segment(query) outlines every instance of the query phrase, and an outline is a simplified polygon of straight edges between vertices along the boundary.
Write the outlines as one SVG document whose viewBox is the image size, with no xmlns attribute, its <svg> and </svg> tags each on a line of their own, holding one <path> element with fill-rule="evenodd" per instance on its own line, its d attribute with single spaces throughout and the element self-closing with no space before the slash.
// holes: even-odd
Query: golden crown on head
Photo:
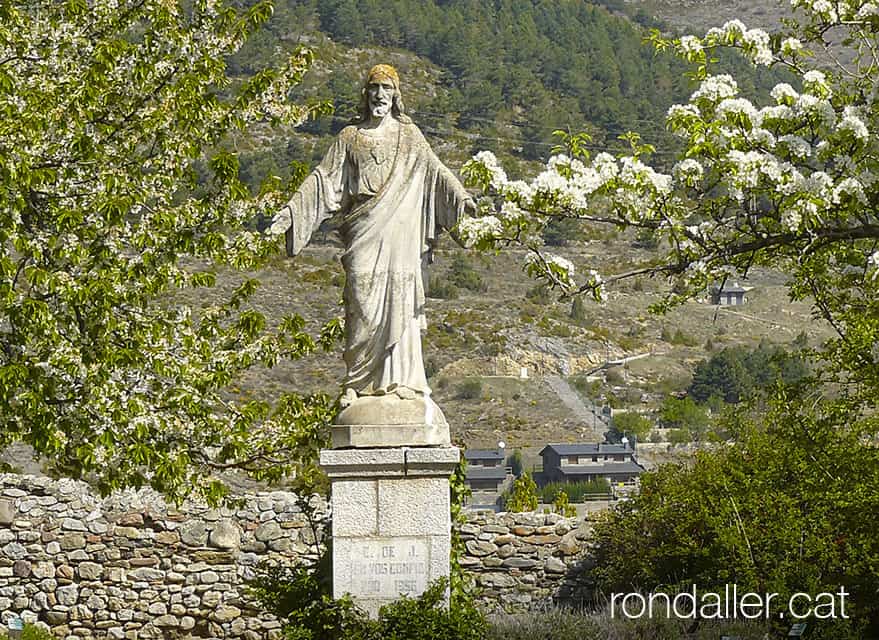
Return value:
<svg viewBox="0 0 879 640">
<path fill-rule="evenodd" d="M 394 67 L 386 64 L 377 64 L 371 68 L 367 76 L 366 83 L 367 86 L 375 82 L 383 80 L 390 80 L 393 84 L 395 89 L 399 90 L 400 84 L 399 75 Z"/>
</svg>

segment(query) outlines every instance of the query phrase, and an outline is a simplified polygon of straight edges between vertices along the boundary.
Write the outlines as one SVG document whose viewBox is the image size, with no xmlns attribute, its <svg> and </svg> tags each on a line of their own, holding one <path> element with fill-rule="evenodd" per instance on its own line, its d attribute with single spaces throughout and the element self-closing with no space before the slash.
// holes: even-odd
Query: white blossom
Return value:
<svg viewBox="0 0 879 640">
<path fill-rule="evenodd" d="M 534 182 L 534 186 L 536 190 L 544 192 L 557 192 L 565 188 L 567 184 L 567 180 L 554 169 L 547 169 L 538 175 Z"/>
<path fill-rule="evenodd" d="M 703 47 L 699 38 L 691 35 L 686 35 L 681 37 L 679 42 L 681 51 L 685 53 L 699 53 L 703 51 Z"/>
<path fill-rule="evenodd" d="M 770 95 L 778 104 L 793 105 L 800 95 L 789 83 L 779 83 L 772 88 Z"/>
<path fill-rule="evenodd" d="M 855 108 L 851 106 L 845 106 L 842 119 L 838 122 L 837 129 L 840 131 L 848 131 L 852 133 L 856 139 L 863 142 L 867 142 L 870 137 L 869 130 L 861 117 L 859 111 Z"/>
<path fill-rule="evenodd" d="M 781 104 L 764 107 L 760 110 L 760 121 L 765 124 L 770 121 L 783 121 L 792 120 L 796 114 L 792 108 L 785 104 Z"/>
<path fill-rule="evenodd" d="M 735 80 L 729 74 L 722 74 L 720 75 L 710 76 L 703 80 L 699 87 L 691 96 L 690 101 L 695 102 L 701 99 L 707 100 L 711 102 L 717 102 L 725 98 L 735 97 L 738 93 L 738 86 Z"/>
<path fill-rule="evenodd" d="M 507 175 L 499 163 L 495 155 L 490 151 L 481 151 L 475 155 L 473 159 L 477 162 L 482 164 L 488 171 L 490 175 L 490 184 L 496 191 L 501 189 L 508 183 Z"/>
<path fill-rule="evenodd" d="M 770 37 L 768 33 L 761 29 L 751 29 L 743 33 L 742 38 L 746 52 L 754 64 L 767 66 L 771 64 L 773 60 L 773 56 L 770 46 Z"/>
<path fill-rule="evenodd" d="M 501 220 L 511 223 L 516 223 L 522 221 L 527 217 L 526 212 L 515 203 L 507 200 L 503 202 L 499 214 Z"/>
<path fill-rule="evenodd" d="M 806 159 L 811 155 L 812 149 L 811 145 L 806 140 L 799 136 L 793 135 L 785 135 L 778 138 L 778 143 L 785 146 L 791 155 L 798 159 Z"/>
<path fill-rule="evenodd" d="M 857 19 L 865 19 L 876 16 L 879 16 L 879 4 L 872 2 L 867 2 L 861 6 L 856 15 Z"/>
<path fill-rule="evenodd" d="M 759 125 L 760 119 L 758 111 L 750 101 L 742 98 L 728 98 L 721 101 L 716 108 L 716 116 L 719 120 L 730 115 L 742 115 L 747 116 L 749 122 L 755 125 Z"/>
<path fill-rule="evenodd" d="M 803 78 L 804 88 L 815 95 L 826 98 L 832 96 L 832 91 L 825 74 L 818 70 L 810 70 L 804 74 Z"/>
<path fill-rule="evenodd" d="M 802 224 L 802 215 L 800 211 L 795 209 L 788 209 L 782 212 L 781 221 L 782 226 L 787 230 L 793 232 L 797 232 Z"/>
<path fill-rule="evenodd" d="M 526 204 L 531 201 L 534 195 L 534 188 L 529 184 L 522 180 L 508 181 L 503 188 L 504 196 L 517 198 L 522 202 Z"/>
<path fill-rule="evenodd" d="M 844 195 L 856 200 L 863 205 L 867 205 L 869 202 L 863 187 L 858 181 L 852 178 L 845 178 L 837 184 L 832 193 L 831 200 L 834 204 L 841 204 Z"/>
<path fill-rule="evenodd" d="M 460 220 L 457 225 L 457 230 L 462 242 L 466 248 L 472 247 L 480 241 L 499 237 L 503 232 L 503 224 L 500 219 L 491 215 L 476 218 L 466 217 Z"/>
<path fill-rule="evenodd" d="M 801 113 L 810 116 L 817 117 L 821 123 L 827 126 L 832 126 L 836 121 L 836 113 L 830 101 L 826 99 L 817 97 L 811 94 L 804 93 L 799 95 L 796 101 L 795 108 Z"/>
<path fill-rule="evenodd" d="M 782 54 L 790 56 L 798 53 L 803 50 L 803 44 L 798 38 L 789 37 L 782 41 L 780 48 Z"/>
<path fill-rule="evenodd" d="M 547 264 L 554 265 L 564 272 L 566 272 L 571 278 L 575 273 L 575 268 L 572 262 L 565 258 L 554 254 L 546 254 L 545 257 Z"/>
<path fill-rule="evenodd" d="M 871 279 L 876 280 L 879 276 L 879 251 L 877 251 L 867 258 L 867 269 L 872 271 Z M 879 343 L 877 343 L 873 346 L 872 353 L 874 358 L 874 362 L 879 363 Z"/>
<path fill-rule="evenodd" d="M 700 162 L 692 158 L 688 158 L 679 162 L 674 165 L 672 173 L 679 181 L 689 185 L 693 185 L 704 177 L 704 168 Z"/>
</svg>

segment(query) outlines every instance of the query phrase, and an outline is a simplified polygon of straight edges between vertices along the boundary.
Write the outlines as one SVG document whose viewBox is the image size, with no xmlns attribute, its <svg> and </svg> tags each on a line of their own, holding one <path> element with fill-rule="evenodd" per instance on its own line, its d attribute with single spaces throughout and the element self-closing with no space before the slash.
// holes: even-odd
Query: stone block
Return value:
<svg viewBox="0 0 879 640">
<path fill-rule="evenodd" d="M 449 531 L 449 520 L 450 500 L 448 486 L 448 477 L 421 477 L 397 479 L 378 479 L 378 530 L 380 535 L 388 536 L 433 535 Z"/>
<path fill-rule="evenodd" d="M 332 484 L 332 495 L 334 514 L 332 523 L 333 535 L 337 537 L 378 535 L 378 480 L 338 480 Z"/>
<path fill-rule="evenodd" d="M 17 514 L 14 501 L 7 499 L 0 499 L 0 525 L 5 526 L 11 525 L 14 521 Z"/>
<path fill-rule="evenodd" d="M 331 430 L 333 446 L 337 448 L 354 447 L 448 446 L 450 442 L 448 424 L 439 407 L 428 397 L 419 396 L 409 399 L 402 399 L 393 393 L 385 396 L 362 396 L 341 412 Z"/>
<path fill-rule="evenodd" d="M 438 475 L 448 478 L 460 460 L 460 450 L 455 447 L 419 447 L 419 448 L 406 448 L 406 466 L 407 476 L 430 475 Z"/>
<path fill-rule="evenodd" d="M 337 478 L 362 478 L 373 479 L 379 477 L 402 477 L 405 472 L 405 449 L 349 449 L 341 450 L 333 449 L 320 451 L 320 465 L 327 474 L 331 480 Z"/>
<path fill-rule="evenodd" d="M 204 522 L 200 520 L 192 520 L 182 525 L 179 530 L 181 541 L 188 546 L 199 547 L 207 545 L 208 535 L 208 531 Z"/>
<path fill-rule="evenodd" d="M 222 520 L 213 525 L 209 538 L 209 544 L 215 548 L 224 549 L 237 549 L 240 545 L 240 539 L 241 533 L 239 527 L 229 520 Z"/>
</svg>

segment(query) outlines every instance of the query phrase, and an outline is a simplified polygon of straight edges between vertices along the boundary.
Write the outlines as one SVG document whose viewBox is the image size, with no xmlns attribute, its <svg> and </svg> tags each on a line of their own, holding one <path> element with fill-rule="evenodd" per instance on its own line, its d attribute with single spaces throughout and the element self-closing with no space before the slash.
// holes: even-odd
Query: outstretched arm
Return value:
<svg viewBox="0 0 879 640">
<path fill-rule="evenodd" d="M 324 221 L 328 219 L 343 206 L 345 180 L 344 171 L 346 154 L 344 141 L 340 138 L 330 149 L 318 167 L 306 178 L 286 205 L 280 209 L 274 217 L 268 229 L 268 233 L 274 236 L 284 233 L 286 237 L 286 250 L 288 256 L 295 256 L 307 245 L 313 234 Z"/>
<path fill-rule="evenodd" d="M 460 219 L 469 215 L 474 215 L 477 209 L 475 201 L 452 171 L 441 162 L 425 143 L 428 166 L 425 209 L 429 212 L 428 219 L 430 223 L 427 232 L 427 245 L 432 248 L 440 231 L 444 229 L 450 232 L 456 243 L 462 244 L 460 239 L 453 230 Z"/>
</svg>

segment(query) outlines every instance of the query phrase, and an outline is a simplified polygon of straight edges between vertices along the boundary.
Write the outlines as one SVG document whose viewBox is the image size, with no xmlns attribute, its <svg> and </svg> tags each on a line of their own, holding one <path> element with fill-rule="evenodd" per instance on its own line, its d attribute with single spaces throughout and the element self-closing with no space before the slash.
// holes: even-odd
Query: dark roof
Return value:
<svg viewBox="0 0 879 640">
<path fill-rule="evenodd" d="M 467 449 L 464 452 L 465 458 L 469 460 L 484 460 L 488 459 L 501 460 L 505 459 L 505 452 L 497 450 Z"/>
<path fill-rule="evenodd" d="M 726 284 L 720 289 L 716 284 L 712 288 L 713 293 L 746 293 L 746 290 L 737 283 L 732 284 Z"/>
<path fill-rule="evenodd" d="M 548 449 L 562 456 L 569 455 L 621 454 L 629 454 L 634 453 L 633 449 L 627 445 L 615 444 L 579 443 L 573 444 L 548 444 L 540 452 L 541 457 Z"/>
<path fill-rule="evenodd" d="M 565 476 L 583 476 L 587 475 L 592 476 L 596 475 L 603 476 L 608 475 L 627 474 L 627 475 L 644 473 L 645 469 L 637 463 L 629 461 L 623 462 L 589 465 L 585 465 L 577 467 L 570 466 L 558 468 L 558 471 Z"/>
<path fill-rule="evenodd" d="M 477 467 L 468 467 L 466 473 L 466 480 L 483 479 L 493 479 L 502 480 L 506 478 L 507 474 L 505 467 Z"/>
</svg>

